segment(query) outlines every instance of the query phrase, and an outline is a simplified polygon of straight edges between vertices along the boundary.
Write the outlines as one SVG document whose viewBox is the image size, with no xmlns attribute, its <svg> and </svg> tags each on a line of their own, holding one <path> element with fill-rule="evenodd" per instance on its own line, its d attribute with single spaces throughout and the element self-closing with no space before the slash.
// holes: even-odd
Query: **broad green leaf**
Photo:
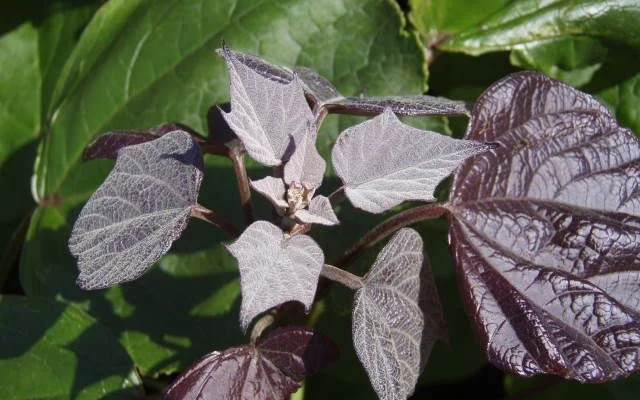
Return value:
<svg viewBox="0 0 640 400">
<path fill-rule="evenodd" d="M 538 42 L 526 43 L 511 52 L 510 59 L 513 64 L 521 68 L 537 70 L 553 78 L 564 82 L 575 87 L 580 87 L 590 82 L 595 73 L 601 68 L 607 56 L 607 48 L 597 39 L 584 36 L 564 37 Z"/>
<path fill-rule="evenodd" d="M 440 35 L 445 35 L 452 34 L 467 29 L 477 27 L 481 22 L 502 9 L 514 0 L 490 0 L 486 1 L 468 0 L 410 0 L 409 3 L 410 8 L 409 19 L 413 25 L 421 35 L 426 44 L 435 39 Z"/>
<path fill-rule="evenodd" d="M 630 128 L 638 135 L 640 135 L 640 73 L 615 86 L 605 89 L 599 93 L 599 97 L 611 108 L 620 124 Z"/>
<path fill-rule="evenodd" d="M 175 243 L 170 254 L 162 258 L 142 279 L 105 290 L 86 292 L 75 285 L 77 271 L 76 262 L 65 247 L 70 233 L 70 225 L 79 211 L 82 200 L 71 199 L 56 206 L 41 206 L 34 214 L 23 251 L 20 269 L 22 286 L 28 295 L 63 298 L 85 309 L 116 333 L 141 373 L 147 375 L 175 372 L 187 366 L 212 348 L 223 348 L 244 341 L 237 326 L 239 308 L 237 300 L 240 293 L 238 274 L 233 259 L 223 247 L 217 244 L 228 238 L 206 223 L 199 221 L 191 223 L 180 240 Z M 227 187 L 233 188 L 232 177 L 210 168 L 208 174 L 229 180 Z M 230 190 L 224 190 L 219 196 L 221 201 L 231 203 Z"/>
<path fill-rule="evenodd" d="M 571 35 L 588 35 L 616 41 L 632 46 L 640 46 L 640 27 L 637 23 L 640 17 L 640 4 L 635 0 L 523 0 L 513 2 L 490 18 L 482 22 L 481 26 L 468 29 L 457 33 L 439 47 L 444 50 L 462 52 L 477 55 L 492 51 L 509 50 L 528 43 Z"/>
<path fill-rule="evenodd" d="M 141 390 L 141 383 L 133 368 L 131 360 L 111 332 L 83 311 L 71 305 L 47 299 L 5 296 L 0 298 L 0 397 L 4 399 L 58 399 L 67 398 L 92 400 L 99 398 L 121 398 L 134 395 Z"/>
<path fill-rule="evenodd" d="M 276 64 L 310 66 L 334 83 L 345 95 L 356 94 L 365 88 L 370 94 L 416 94 L 424 90 L 423 56 L 415 40 L 403 30 L 403 21 L 395 6 L 384 0 L 328 1 L 265 1 L 257 9 L 252 1 L 245 0 L 240 2 L 193 0 L 178 2 L 145 0 L 140 2 L 112 1 L 101 8 L 85 31 L 64 72 L 55 97 L 60 97 L 51 128 L 40 149 L 40 157 L 35 174 L 35 188 L 39 198 L 57 191 L 69 191 L 63 187 L 70 184 L 84 147 L 97 133 L 118 128 L 144 128 L 168 121 L 182 122 L 200 131 L 206 126 L 206 114 L 210 105 L 228 100 L 228 86 L 223 62 L 211 50 L 218 47 L 222 37 L 233 47 L 257 54 Z M 313 23 L 308 23 L 307 15 L 314 15 Z M 93 174 L 84 166 L 84 174 Z"/>
<path fill-rule="evenodd" d="M 168 251 L 172 244 L 182 233 L 186 227 L 192 210 L 196 205 L 203 174 L 201 170 L 202 156 L 199 147 L 186 131 L 177 130 L 154 140 L 123 148 L 119 151 L 115 166 L 106 180 L 87 201 L 75 223 L 69 242 L 69 249 L 78 260 L 79 276 L 76 283 L 84 289 L 100 289 L 136 279 Z"/>
</svg>

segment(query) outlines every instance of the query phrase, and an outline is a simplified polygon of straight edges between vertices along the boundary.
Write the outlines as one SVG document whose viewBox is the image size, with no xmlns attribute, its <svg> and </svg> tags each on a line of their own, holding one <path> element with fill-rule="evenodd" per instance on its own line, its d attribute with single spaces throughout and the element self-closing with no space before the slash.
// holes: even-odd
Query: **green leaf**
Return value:
<svg viewBox="0 0 640 400">
<path fill-rule="evenodd" d="M 423 55 L 414 37 L 404 31 L 404 22 L 394 3 L 384 0 L 328 1 L 288 1 L 272 0 L 261 2 L 258 8 L 253 2 L 191 0 L 182 2 L 141 0 L 136 2 L 113 0 L 101 8 L 87 28 L 64 71 L 54 98 L 60 98 L 50 130 L 42 144 L 35 174 L 35 189 L 39 199 L 63 189 L 79 164 L 82 148 L 98 133 L 117 128 L 143 128 L 167 121 L 186 123 L 197 130 L 204 131 L 207 111 L 211 105 L 228 100 L 228 83 L 222 60 L 212 53 L 223 37 L 233 48 L 257 54 L 274 63 L 308 66 L 333 81 L 344 94 L 354 94 L 366 89 L 369 94 L 417 94 L 425 90 L 425 76 Z"/>
<path fill-rule="evenodd" d="M 53 399 L 72 398 L 76 399 L 121 398 L 126 395 L 133 396 L 141 390 L 141 382 L 133 370 L 133 364 L 115 337 L 105 328 L 88 315 L 74 306 L 46 299 L 6 296 L 0 298 L 0 397 L 7 399 Z"/>
<path fill-rule="evenodd" d="M 491 0 L 487 1 L 467 0 L 409 0 L 410 10 L 408 18 L 427 44 L 438 36 L 452 34 L 464 30 L 473 28 L 489 17 L 502 9 L 513 0 Z"/>
<path fill-rule="evenodd" d="M 530 69 L 539 71 L 553 78 L 564 82 L 575 87 L 580 87 L 590 82 L 595 73 L 601 68 L 607 57 L 607 48 L 601 44 L 599 40 L 589 37 L 580 36 L 576 37 L 565 37 L 538 42 L 527 43 L 512 51 L 510 58 L 512 64 L 524 69 Z"/>
<path fill-rule="evenodd" d="M 588 35 L 616 41 L 632 46 L 640 46 L 640 26 L 638 22 L 640 15 L 640 4 L 635 0 L 524 0 L 514 2 L 483 22 L 481 26 L 472 28 L 459 32 L 439 47 L 443 50 L 461 52 L 477 55 L 492 51 L 509 50 L 528 43 L 570 35 Z"/>
<path fill-rule="evenodd" d="M 605 89 L 598 94 L 598 97 L 606 103 L 612 110 L 615 114 L 620 124 L 633 130 L 638 135 L 640 135 L 640 73 L 614 86 L 606 89 Z"/>
</svg>

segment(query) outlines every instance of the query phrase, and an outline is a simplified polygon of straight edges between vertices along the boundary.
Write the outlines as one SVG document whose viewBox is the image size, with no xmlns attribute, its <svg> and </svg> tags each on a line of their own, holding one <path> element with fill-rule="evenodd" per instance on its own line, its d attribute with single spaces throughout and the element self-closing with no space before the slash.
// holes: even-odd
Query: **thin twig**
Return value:
<svg viewBox="0 0 640 400">
<path fill-rule="evenodd" d="M 202 153 L 209 154 L 217 155 L 226 157 L 230 157 L 230 148 L 223 144 L 207 141 L 201 141 L 199 142 Z"/>
<path fill-rule="evenodd" d="M 251 191 L 249 185 L 249 181 L 244 160 L 245 150 L 243 145 L 239 140 L 235 140 L 228 144 L 229 152 L 229 157 L 232 161 L 235 174 L 242 207 L 246 224 L 249 225 L 254 222 L 253 206 L 251 198 Z"/>
<path fill-rule="evenodd" d="M 197 203 L 191 210 L 191 216 L 211 223 L 216 226 L 222 229 L 226 232 L 231 236 L 235 238 L 239 236 L 239 231 L 235 225 L 229 221 L 203 206 Z"/>
<path fill-rule="evenodd" d="M 448 211 L 442 203 L 436 203 L 412 208 L 399 213 L 380 223 L 360 238 L 361 239 L 349 249 L 337 263 L 346 268 L 365 250 L 373 246 L 396 231 L 401 228 L 415 223 L 440 217 Z"/>
<path fill-rule="evenodd" d="M 273 311 L 269 313 L 264 315 L 257 320 L 253 326 L 250 337 L 251 344 L 255 345 L 257 341 L 265 330 L 271 325 L 275 322 L 276 318 Z"/>
<path fill-rule="evenodd" d="M 324 264 L 320 274 L 322 277 L 338 282 L 351 289 L 356 290 L 360 289 L 363 285 L 362 278 L 345 270 L 339 268 L 328 264 Z"/>
</svg>

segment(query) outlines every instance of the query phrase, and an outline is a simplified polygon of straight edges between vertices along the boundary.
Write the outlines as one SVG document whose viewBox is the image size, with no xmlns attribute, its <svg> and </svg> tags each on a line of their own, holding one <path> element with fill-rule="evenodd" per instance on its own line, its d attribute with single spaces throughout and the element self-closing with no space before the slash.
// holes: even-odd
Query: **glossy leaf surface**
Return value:
<svg viewBox="0 0 640 400">
<path fill-rule="evenodd" d="M 491 51 L 507 50 L 523 44 L 570 35 L 590 35 L 618 41 L 633 46 L 640 46 L 640 29 L 637 23 L 640 13 L 640 4 L 634 0 L 610 0 L 606 1 L 596 0 L 568 1 L 558 0 L 526 0 L 513 2 L 478 26 L 459 32 L 439 47 L 451 51 L 460 51 L 475 55 Z"/>
<path fill-rule="evenodd" d="M 442 314 L 437 301 L 429 304 L 437 308 L 421 309 L 426 298 L 438 298 L 429 270 L 426 278 L 423 272 L 423 244 L 419 234 L 413 229 L 405 228 L 398 231 L 381 251 L 364 279 L 364 286 L 356 292 L 352 326 L 354 346 L 359 359 L 367 372 L 373 387 L 381 400 L 405 399 L 412 393 L 433 344 L 443 334 Z"/>
<path fill-rule="evenodd" d="M 134 365 L 117 339 L 108 329 L 86 313 L 74 306 L 48 299 L 11 296 L 0 296 L 0 397 L 13 400 L 74 398 L 80 400 L 90 400 L 100 398 L 125 398 L 134 396 L 140 390 L 141 382 L 134 370 Z"/>
<path fill-rule="evenodd" d="M 242 299 L 240 319 L 242 329 L 246 330 L 253 318 L 259 314 L 287 301 L 300 301 L 308 311 L 312 304 L 324 258 L 322 250 L 309 236 L 301 235 L 285 238 L 284 233 L 280 228 L 266 221 L 258 221 L 250 225 L 236 241 L 227 247 L 237 260 L 241 277 Z"/>
<path fill-rule="evenodd" d="M 199 148 L 187 132 L 175 131 L 155 140 L 121 149 L 115 167 L 102 185 L 91 197 L 82 210 L 74 226 L 69 244 L 72 254 L 78 258 L 79 271 L 78 284 L 85 289 L 97 289 L 136 279 L 163 255 L 167 252 L 174 240 L 178 238 L 186 226 L 192 207 L 196 204 L 202 176 L 200 168 L 202 161 Z"/>
<path fill-rule="evenodd" d="M 276 329 L 255 346 L 245 345 L 211 353 L 201 359 L 184 372 L 174 381 L 165 394 L 166 400 L 212 399 L 255 399 L 270 400 L 283 399 L 298 388 L 302 380 L 337 359 L 337 348 L 329 339 L 306 328 L 298 327 L 285 327 Z"/>
<path fill-rule="evenodd" d="M 491 361 L 502 369 L 523 376 L 550 373 L 585 382 L 603 382 L 628 375 L 640 369 L 640 300 L 637 295 L 640 284 L 640 143 L 630 131 L 619 127 L 606 108 L 589 96 L 561 83 L 534 73 L 518 73 L 499 81 L 484 93 L 475 106 L 467 139 L 496 141 L 499 147 L 467 161 L 454 177 L 449 206 L 452 217 L 450 238 L 461 279 L 466 305 Z"/>
<path fill-rule="evenodd" d="M 383 114 L 344 131 L 338 138 L 332 152 L 333 167 L 344 183 L 346 195 L 354 206 L 373 213 L 381 213 L 407 200 L 417 200 L 430 201 L 435 200 L 433 193 L 438 183 L 448 175 L 464 160 L 473 155 L 486 150 L 487 146 L 479 142 L 464 140 L 458 140 L 432 132 L 420 130 L 401 123 L 389 108 Z"/>
</svg>

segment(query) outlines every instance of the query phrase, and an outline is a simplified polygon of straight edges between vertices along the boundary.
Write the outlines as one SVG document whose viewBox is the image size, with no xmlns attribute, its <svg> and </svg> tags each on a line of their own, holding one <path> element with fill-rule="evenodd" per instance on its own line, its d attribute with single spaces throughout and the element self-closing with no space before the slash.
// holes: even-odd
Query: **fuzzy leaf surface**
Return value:
<svg viewBox="0 0 640 400">
<path fill-rule="evenodd" d="M 326 337 L 304 327 L 285 327 L 277 328 L 255 346 L 245 345 L 211 353 L 199 360 L 180 375 L 171 385 L 164 396 L 166 400 L 183 400 L 208 398 L 215 399 L 256 399 L 260 400 L 283 399 L 299 387 L 299 382 L 335 360 L 338 353 L 337 347 Z"/>
<path fill-rule="evenodd" d="M 344 183 L 346 195 L 354 206 L 373 213 L 381 213 L 407 200 L 416 200 L 431 201 L 435 200 L 433 193 L 438 183 L 448 175 L 465 159 L 489 148 L 482 143 L 468 140 L 458 140 L 435 133 L 414 128 L 402 123 L 389 108 L 383 114 L 346 130 L 339 136 L 332 152 L 332 160 L 335 171 Z"/>
<path fill-rule="evenodd" d="M 376 115 L 381 114 L 387 108 L 397 115 L 406 116 L 437 115 L 469 115 L 469 110 L 464 102 L 445 98 L 423 95 L 415 96 L 395 96 L 373 97 L 349 97 L 335 100 L 327 103 L 327 108 L 331 113 L 346 114 L 369 115 Z"/>
<path fill-rule="evenodd" d="M 307 209 L 303 209 L 295 211 L 295 216 L 301 221 L 305 223 L 313 223 L 327 225 L 336 225 L 340 223 L 334 211 L 328 198 L 322 195 L 318 195 L 312 198 Z"/>
<path fill-rule="evenodd" d="M 183 131 L 175 131 L 156 140 L 120 149 L 115 166 L 105 181 L 86 203 L 74 225 L 69 244 L 70 251 L 78 260 L 79 276 L 77 282 L 83 289 L 97 289 L 136 279 L 141 275 L 166 252 L 186 227 L 192 207 L 196 204 L 202 176 L 200 168 L 202 161 L 200 150 L 189 134 Z"/>
<path fill-rule="evenodd" d="M 462 285 L 467 310 L 485 346 L 489 359 L 500 368 L 521 376 L 549 373 L 584 382 L 603 382 L 629 375 L 640 368 L 640 251 L 640 143 L 630 131 L 619 127 L 606 108 L 589 96 L 564 84 L 534 73 L 517 73 L 497 82 L 482 95 L 475 106 L 467 138 L 497 142 L 500 146 L 465 163 L 455 175 L 449 205 L 452 217 L 450 239 Z"/>
<path fill-rule="evenodd" d="M 255 181 L 249 181 L 252 188 L 264 196 L 275 206 L 281 208 L 286 208 L 288 204 L 285 199 L 286 188 L 282 179 L 269 176 Z"/>
<path fill-rule="evenodd" d="M 257 315 L 287 301 L 300 301 L 308 311 L 312 304 L 324 258 L 323 252 L 313 239 L 305 235 L 296 235 L 287 239 L 280 228 L 266 221 L 258 221 L 250 225 L 236 241 L 227 247 L 238 262 L 241 278 L 242 301 L 240 313 L 241 326 L 244 331 Z"/>
<path fill-rule="evenodd" d="M 242 141 L 249 155 L 257 161 L 268 166 L 280 165 L 292 145 L 293 137 L 302 136 L 307 132 L 307 125 L 313 123 L 313 116 L 304 96 L 303 90 L 299 80 L 295 78 L 288 83 L 282 83 L 266 78 L 236 58 L 233 53 L 223 47 L 222 53 L 226 60 L 230 77 L 231 111 L 223 114 L 228 124 Z"/>
<path fill-rule="evenodd" d="M 309 123 L 303 135 L 297 135 L 294 139 L 294 151 L 284 168 L 284 181 L 288 184 L 298 183 L 311 190 L 318 188 L 321 184 L 323 179 L 326 163 L 319 153 L 315 145 L 317 136 L 315 124 Z"/>
<path fill-rule="evenodd" d="M 372 385 L 381 400 L 405 399 L 411 395 L 433 344 L 443 333 L 442 314 L 437 301 L 429 304 L 438 306 L 428 310 L 428 314 L 426 319 L 421 306 L 429 298 L 437 297 L 430 272 L 427 277 L 423 272 L 423 244 L 420 235 L 413 229 L 405 228 L 398 231 L 381 251 L 364 280 L 364 286 L 356 292 L 352 328 L 354 345 L 357 355 L 368 374 Z M 425 325 L 425 318 L 429 323 Z"/>
</svg>

